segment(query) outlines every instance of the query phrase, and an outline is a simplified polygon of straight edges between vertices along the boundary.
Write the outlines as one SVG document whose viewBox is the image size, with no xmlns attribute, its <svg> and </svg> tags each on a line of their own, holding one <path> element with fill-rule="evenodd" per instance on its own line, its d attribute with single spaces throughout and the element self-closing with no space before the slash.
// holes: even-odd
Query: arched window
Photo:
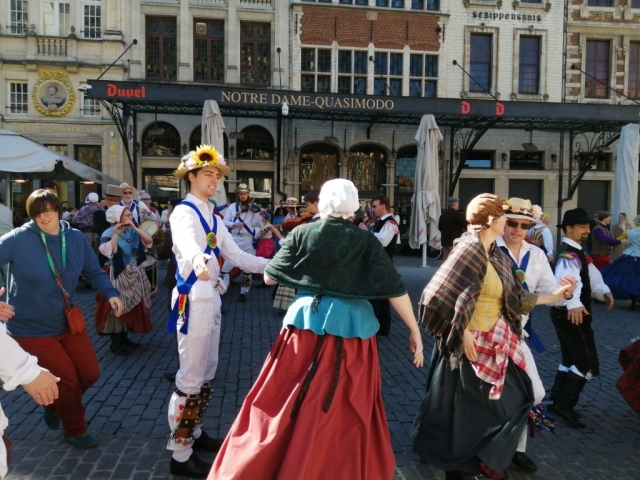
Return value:
<svg viewBox="0 0 640 480">
<path fill-rule="evenodd" d="M 384 189 L 380 185 L 385 182 L 387 161 L 386 153 L 383 148 L 376 145 L 365 144 L 356 146 L 350 149 L 348 160 L 348 178 L 355 184 L 359 191 L 361 197 L 372 196 L 377 194 Z"/>
<path fill-rule="evenodd" d="M 189 144 L 189 149 L 194 150 L 202 144 L 202 130 L 201 126 L 196 127 L 190 135 Z M 229 159 L 228 152 L 228 138 L 226 132 L 223 132 L 223 139 L 224 145 L 223 147 L 224 151 L 222 152 L 225 159 Z"/>
<path fill-rule="evenodd" d="M 142 156 L 170 156 L 181 157 L 181 142 L 180 135 L 177 129 L 167 122 L 153 122 L 145 129 L 142 135 Z"/>
<path fill-rule="evenodd" d="M 311 190 L 320 188 L 325 181 L 336 178 L 339 174 L 339 168 L 338 164 L 340 155 L 339 149 L 337 147 L 323 143 L 313 143 L 305 146 L 301 148 L 300 157 L 300 193 L 303 194 Z"/>
<path fill-rule="evenodd" d="M 256 126 L 252 126 L 243 129 L 242 132 L 245 138 L 237 140 L 237 159 L 274 159 L 274 140 L 270 133 L 262 127 Z"/>
</svg>

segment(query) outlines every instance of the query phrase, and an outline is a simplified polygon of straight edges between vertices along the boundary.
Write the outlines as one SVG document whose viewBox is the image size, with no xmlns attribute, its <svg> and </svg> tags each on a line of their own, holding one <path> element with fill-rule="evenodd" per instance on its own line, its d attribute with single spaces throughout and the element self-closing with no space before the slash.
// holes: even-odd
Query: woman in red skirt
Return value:
<svg viewBox="0 0 640 480">
<path fill-rule="evenodd" d="M 298 289 L 297 295 L 284 320 L 284 326 L 226 438 L 209 475 L 209 479 L 284 480 L 348 479 L 389 480 L 393 477 L 395 462 L 381 394 L 381 383 L 376 333 L 379 326 L 368 299 L 388 298 L 410 330 L 410 348 L 413 353 L 413 363 L 418 367 L 423 365 L 422 340 L 408 295 L 394 266 L 378 240 L 348 221 L 359 206 L 357 189 L 349 180 L 338 179 L 325 182 L 320 194 L 320 220 L 295 229 L 265 271 L 265 281 L 269 284 L 282 283 Z"/>
</svg>

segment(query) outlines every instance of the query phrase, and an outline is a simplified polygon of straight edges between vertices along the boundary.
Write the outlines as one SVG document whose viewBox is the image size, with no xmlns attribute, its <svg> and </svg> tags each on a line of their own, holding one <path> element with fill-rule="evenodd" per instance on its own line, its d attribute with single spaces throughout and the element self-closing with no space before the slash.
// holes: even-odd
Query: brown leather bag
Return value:
<svg viewBox="0 0 640 480">
<path fill-rule="evenodd" d="M 65 300 L 67 303 L 67 307 L 65 307 L 64 312 L 69 326 L 70 332 L 73 335 L 84 332 L 86 329 L 86 320 L 83 313 L 81 307 L 77 306 L 73 306 L 68 304 L 68 298 L 65 294 Z"/>
</svg>

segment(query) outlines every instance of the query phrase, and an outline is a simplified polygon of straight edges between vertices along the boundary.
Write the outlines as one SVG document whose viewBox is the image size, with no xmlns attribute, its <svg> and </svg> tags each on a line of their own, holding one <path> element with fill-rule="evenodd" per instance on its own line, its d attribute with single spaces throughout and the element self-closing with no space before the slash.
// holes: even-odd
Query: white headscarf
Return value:
<svg viewBox="0 0 640 480">
<path fill-rule="evenodd" d="M 92 192 L 88 194 L 85 200 L 85 204 L 92 203 L 97 203 L 99 202 L 99 198 L 97 194 L 98 193 Z"/>
<path fill-rule="evenodd" d="M 106 212 L 106 220 L 111 224 L 115 224 L 120 222 L 122 214 L 126 207 L 118 205 L 116 205 L 108 208 Z"/>
<path fill-rule="evenodd" d="M 319 194 L 319 202 L 318 207 L 321 218 L 332 217 L 347 219 L 353 215 L 360 206 L 359 202 L 358 191 L 354 184 L 350 181 L 345 179 L 333 179 L 324 183 Z"/>
</svg>

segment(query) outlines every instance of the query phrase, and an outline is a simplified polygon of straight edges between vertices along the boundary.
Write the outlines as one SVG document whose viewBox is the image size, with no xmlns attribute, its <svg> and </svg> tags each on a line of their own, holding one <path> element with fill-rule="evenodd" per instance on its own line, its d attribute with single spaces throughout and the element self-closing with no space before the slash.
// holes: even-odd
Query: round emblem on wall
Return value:
<svg viewBox="0 0 640 480">
<path fill-rule="evenodd" d="M 64 116 L 70 112 L 75 102 L 76 98 L 73 88 L 69 81 L 68 75 L 63 72 L 50 71 L 41 73 L 39 81 L 35 84 L 32 95 L 34 104 L 37 110 L 43 115 L 53 117 L 60 117 Z"/>
</svg>

